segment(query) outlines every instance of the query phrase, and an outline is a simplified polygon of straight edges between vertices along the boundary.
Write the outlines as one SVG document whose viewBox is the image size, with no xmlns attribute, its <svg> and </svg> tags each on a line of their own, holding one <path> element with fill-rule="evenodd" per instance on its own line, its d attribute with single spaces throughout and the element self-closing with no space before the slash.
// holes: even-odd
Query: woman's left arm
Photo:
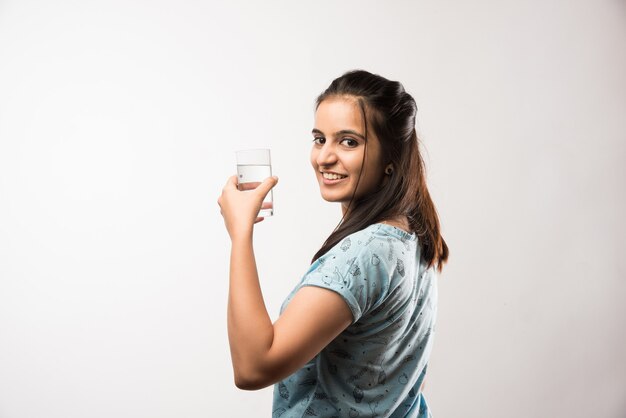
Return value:
<svg viewBox="0 0 626 418">
<path fill-rule="evenodd" d="M 253 224 L 263 219 L 256 217 L 265 196 L 277 182 L 277 178 L 268 178 L 252 191 L 240 192 L 237 188 L 235 175 L 228 180 L 218 201 L 232 243 L 230 261 L 230 278 L 227 316 L 229 341 L 236 385 L 243 389 L 257 389 L 267 386 L 292 373 L 308 361 L 350 324 L 353 315 L 342 297 L 329 290 L 312 287 L 307 287 L 299 290 L 279 320 L 272 324 L 263 299 L 257 271 L 253 247 Z"/>
<path fill-rule="evenodd" d="M 218 201 L 225 224 L 231 240 L 230 275 L 227 315 L 228 333 L 236 384 L 239 386 L 243 380 L 241 371 L 250 369 L 249 361 L 259 356 L 270 348 L 273 338 L 273 326 L 264 302 L 259 282 L 253 248 L 253 232 L 254 224 L 264 219 L 256 217 L 264 198 L 277 183 L 277 177 L 269 177 L 254 189 L 243 192 L 237 189 L 237 176 L 231 176 L 224 187 Z"/>
<path fill-rule="evenodd" d="M 232 242 L 230 261 L 230 274 L 227 316 L 229 341 L 236 385 L 241 388 L 245 388 L 250 385 L 255 364 L 271 347 L 274 335 L 273 325 L 266 308 L 260 287 L 253 248 L 252 233 L 231 238 Z"/>
</svg>

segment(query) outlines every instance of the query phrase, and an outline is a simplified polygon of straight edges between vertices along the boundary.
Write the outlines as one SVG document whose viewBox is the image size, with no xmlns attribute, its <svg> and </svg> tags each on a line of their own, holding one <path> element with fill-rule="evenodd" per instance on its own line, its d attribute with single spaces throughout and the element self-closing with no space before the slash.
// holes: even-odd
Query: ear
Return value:
<svg viewBox="0 0 626 418">
<path fill-rule="evenodd" d="M 388 164 L 385 168 L 385 170 L 384 171 L 387 176 L 391 175 L 393 172 L 393 166 L 392 164 Z"/>
</svg>

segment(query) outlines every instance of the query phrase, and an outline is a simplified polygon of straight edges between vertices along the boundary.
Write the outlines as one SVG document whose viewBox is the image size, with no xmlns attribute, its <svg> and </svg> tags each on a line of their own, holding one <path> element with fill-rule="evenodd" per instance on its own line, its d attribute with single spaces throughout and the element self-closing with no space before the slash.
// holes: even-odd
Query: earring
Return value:
<svg viewBox="0 0 626 418">
<path fill-rule="evenodd" d="M 391 175 L 393 173 L 393 169 L 392 166 L 388 166 L 387 168 L 386 166 L 385 173 L 387 175 Z"/>
</svg>

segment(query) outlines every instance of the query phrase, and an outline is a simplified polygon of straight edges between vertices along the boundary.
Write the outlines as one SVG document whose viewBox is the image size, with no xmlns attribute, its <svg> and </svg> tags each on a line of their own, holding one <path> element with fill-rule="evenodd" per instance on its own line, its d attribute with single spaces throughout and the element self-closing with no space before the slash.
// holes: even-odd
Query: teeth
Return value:
<svg viewBox="0 0 626 418">
<path fill-rule="evenodd" d="M 344 176 L 330 173 L 323 172 L 322 174 L 325 179 L 334 180 L 341 179 L 346 177 L 348 176 Z"/>
</svg>

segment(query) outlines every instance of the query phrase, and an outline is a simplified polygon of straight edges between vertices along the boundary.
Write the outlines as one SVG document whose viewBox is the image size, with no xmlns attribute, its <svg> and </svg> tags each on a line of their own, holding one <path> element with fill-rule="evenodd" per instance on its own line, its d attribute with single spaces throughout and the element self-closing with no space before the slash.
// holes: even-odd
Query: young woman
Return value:
<svg viewBox="0 0 626 418">
<path fill-rule="evenodd" d="M 341 203 L 343 219 L 315 255 L 307 272 L 284 302 L 279 319 L 272 324 L 262 298 L 253 250 L 253 225 L 264 219 L 256 217 L 265 196 L 277 182 L 277 177 L 268 178 L 252 191 L 238 191 L 236 175 L 229 179 L 218 201 L 232 243 L 228 308 L 228 329 L 235 383 L 239 388 L 254 390 L 274 384 L 273 417 L 428 417 L 430 413 L 421 391 L 432 346 L 437 303 L 437 275 L 448 258 L 448 249 L 441 235 L 438 217 L 427 188 L 423 161 L 419 151 L 415 125 L 416 103 L 400 83 L 363 71 L 351 71 L 336 79 L 317 99 L 311 161 L 323 199 Z"/>
</svg>

